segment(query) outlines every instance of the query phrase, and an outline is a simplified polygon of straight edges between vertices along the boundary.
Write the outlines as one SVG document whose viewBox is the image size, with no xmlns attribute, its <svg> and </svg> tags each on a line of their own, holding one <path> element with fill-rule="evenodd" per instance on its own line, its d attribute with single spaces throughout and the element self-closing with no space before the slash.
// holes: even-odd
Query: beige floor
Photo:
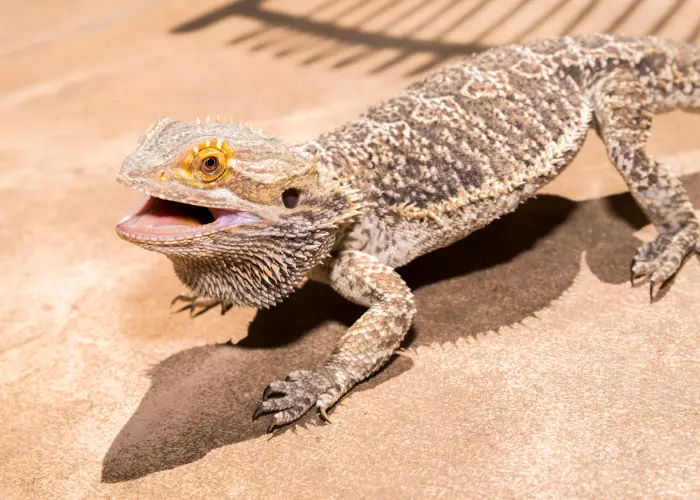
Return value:
<svg viewBox="0 0 700 500">
<path fill-rule="evenodd" d="M 361 313 L 321 286 L 311 285 L 273 311 L 236 310 L 223 317 L 213 313 L 193 320 L 170 312 L 169 299 L 182 290 L 165 259 L 118 240 L 112 226 L 140 196 L 113 182 L 121 160 L 135 144 L 138 134 L 159 115 L 184 120 L 221 113 L 292 139 L 307 139 L 338 124 L 456 55 L 524 38 L 599 31 L 700 39 L 700 1 L 494 0 L 355 0 L 199 2 L 180 0 L 77 1 L 5 0 L 0 5 L 0 402 L 0 498 L 314 498 L 519 497 L 558 498 L 700 497 L 700 263 L 692 258 L 663 299 L 650 305 L 647 290 L 627 284 L 628 262 L 638 243 L 653 234 L 594 139 L 565 174 L 521 210 L 460 243 L 408 266 L 402 273 L 416 292 L 420 311 L 405 351 L 384 371 L 343 400 L 332 414 L 333 425 L 319 425 L 315 418 L 271 437 L 248 419 L 263 387 L 271 380 L 322 361 L 344 328 Z M 651 150 L 684 176 L 696 205 L 700 207 L 700 117 L 675 113 L 657 119 Z"/>
</svg>

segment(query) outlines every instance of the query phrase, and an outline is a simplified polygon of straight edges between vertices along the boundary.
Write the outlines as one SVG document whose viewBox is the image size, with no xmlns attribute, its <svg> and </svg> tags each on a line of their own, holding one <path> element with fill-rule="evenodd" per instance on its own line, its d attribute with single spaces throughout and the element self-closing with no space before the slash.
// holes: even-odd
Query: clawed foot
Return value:
<svg viewBox="0 0 700 500">
<path fill-rule="evenodd" d="M 315 371 L 300 370 L 290 373 L 284 381 L 276 381 L 267 386 L 262 395 L 263 402 L 258 405 L 252 416 L 253 421 L 265 414 L 273 413 L 266 432 L 270 432 L 275 428 L 290 423 L 304 415 L 311 407 L 315 405 L 324 421 L 330 422 L 326 412 L 342 395 L 340 388 L 331 382 L 328 375 Z"/>
<path fill-rule="evenodd" d="M 650 280 L 650 295 L 653 300 L 657 296 L 659 291 L 676 273 L 685 259 L 695 248 L 698 238 L 697 228 L 693 226 L 687 226 L 674 233 L 665 233 L 658 236 L 655 240 L 645 243 L 638 249 L 631 266 L 631 280 L 633 285 Z"/>
<path fill-rule="evenodd" d="M 177 313 L 189 310 L 189 313 L 192 318 L 196 317 L 206 312 L 220 304 L 221 306 L 221 314 L 223 315 L 234 306 L 232 304 L 213 299 L 202 297 L 195 295 L 191 295 L 179 294 L 171 301 L 171 307 L 178 302 L 185 302 L 186 304 L 174 313 Z"/>
</svg>

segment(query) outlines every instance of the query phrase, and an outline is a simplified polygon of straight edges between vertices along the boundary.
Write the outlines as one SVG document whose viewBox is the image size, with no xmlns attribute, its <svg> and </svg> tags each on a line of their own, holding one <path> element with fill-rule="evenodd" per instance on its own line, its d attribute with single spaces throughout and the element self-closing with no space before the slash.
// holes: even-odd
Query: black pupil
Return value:
<svg viewBox="0 0 700 500">
<path fill-rule="evenodd" d="M 299 199 L 300 194 L 298 190 L 294 188 L 291 188 L 286 190 L 282 193 L 282 197 L 283 203 L 286 208 L 293 208 L 297 206 Z"/>
<path fill-rule="evenodd" d="M 204 163 L 205 171 L 206 171 L 210 173 L 214 171 L 218 168 L 219 162 L 217 158 L 213 157 L 209 157 L 205 159 Z"/>
</svg>

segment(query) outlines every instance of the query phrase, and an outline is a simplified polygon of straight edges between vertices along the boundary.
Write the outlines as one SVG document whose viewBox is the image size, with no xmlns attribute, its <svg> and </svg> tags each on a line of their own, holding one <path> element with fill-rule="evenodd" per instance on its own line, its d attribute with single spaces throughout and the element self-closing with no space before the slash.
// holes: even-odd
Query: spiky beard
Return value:
<svg viewBox="0 0 700 500">
<path fill-rule="evenodd" d="M 196 250 L 185 247 L 154 247 L 150 249 L 167 254 L 173 263 L 175 271 L 180 280 L 196 294 L 236 305 L 263 308 L 271 307 L 285 298 L 302 285 L 307 274 L 327 257 L 334 243 L 334 232 L 331 228 L 301 232 L 297 229 L 282 226 L 244 234 L 239 233 L 233 234 L 224 231 L 198 241 Z"/>
</svg>

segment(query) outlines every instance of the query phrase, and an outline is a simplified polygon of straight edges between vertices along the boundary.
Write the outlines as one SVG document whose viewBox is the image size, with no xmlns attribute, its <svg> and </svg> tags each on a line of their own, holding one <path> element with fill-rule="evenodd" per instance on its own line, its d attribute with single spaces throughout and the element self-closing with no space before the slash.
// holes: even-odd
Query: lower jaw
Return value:
<svg viewBox="0 0 700 500">
<path fill-rule="evenodd" d="M 130 231 L 126 231 L 117 227 L 115 232 L 124 240 L 136 243 L 150 243 L 167 245 L 194 241 L 202 237 L 211 235 L 218 232 L 222 229 L 216 229 L 199 231 L 159 234 L 155 232 L 145 232 L 139 233 Z"/>
</svg>

